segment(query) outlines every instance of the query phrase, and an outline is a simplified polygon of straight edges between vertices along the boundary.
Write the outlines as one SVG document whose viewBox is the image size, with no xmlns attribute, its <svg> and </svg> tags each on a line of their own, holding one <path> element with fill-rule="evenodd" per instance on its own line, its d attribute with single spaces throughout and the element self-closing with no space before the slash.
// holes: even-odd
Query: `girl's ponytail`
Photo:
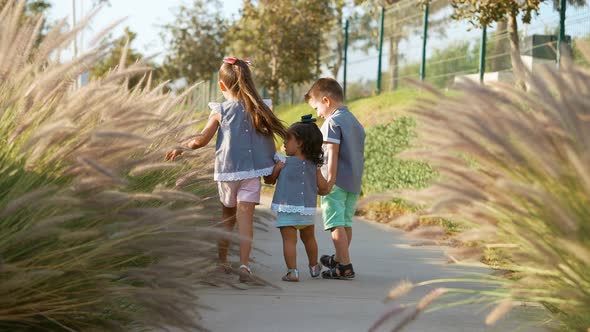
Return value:
<svg viewBox="0 0 590 332">
<path fill-rule="evenodd" d="M 262 135 L 271 137 L 276 134 L 283 138 L 287 138 L 287 130 L 283 124 L 263 101 L 255 87 L 250 70 L 247 63 L 239 58 L 232 64 L 224 62 L 219 71 L 220 79 L 233 94 L 237 96 L 239 100 L 243 101 L 246 109 L 252 118 L 253 124 L 257 131 Z"/>
</svg>

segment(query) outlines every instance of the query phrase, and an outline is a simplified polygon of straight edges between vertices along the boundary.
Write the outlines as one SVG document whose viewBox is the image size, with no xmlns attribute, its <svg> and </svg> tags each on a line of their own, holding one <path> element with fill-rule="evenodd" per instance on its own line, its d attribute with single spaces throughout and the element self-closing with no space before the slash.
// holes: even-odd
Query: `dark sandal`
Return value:
<svg viewBox="0 0 590 332">
<path fill-rule="evenodd" d="M 327 279 L 332 279 L 347 280 L 352 279 L 355 277 L 355 273 L 352 264 L 344 265 L 338 263 L 337 266 L 331 269 L 322 272 L 322 278 Z"/>
<path fill-rule="evenodd" d="M 322 255 L 320 259 L 320 263 L 325 267 L 329 269 L 332 269 L 336 267 L 336 266 L 340 263 L 335 260 L 335 255 Z"/>
</svg>

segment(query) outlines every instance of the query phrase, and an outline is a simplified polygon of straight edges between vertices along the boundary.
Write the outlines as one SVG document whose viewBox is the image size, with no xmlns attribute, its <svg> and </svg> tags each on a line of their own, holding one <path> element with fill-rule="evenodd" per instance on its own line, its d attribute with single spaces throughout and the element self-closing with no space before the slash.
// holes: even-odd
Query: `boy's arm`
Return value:
<svg viewBox="0 0 590 332">
<path fill-rule="evenodd" d="M 269 184 L 273 185 L 276 184 L 277 179 L 279 175 L 285 164 L 281 161 L 277 161 L 273 169 L 273 171 L 270 175 L 263 177 L 264 181 L 265 184 Z"/>
<path fill-rule="evenodd" d="M 318 195 L 324 196 L 330 193 L 328 182 L 326 180 L 323 176 L 320 169 L 318 168 L 316 173 L 318 190 Z"/>
<path fill-rule="evenodd" d="M 220 120 L 221 122 L 221 117 L 219 113 L 213 113 L 209 118 L 207 123 L 205 127 L 202 131 L 200 135 L 195 138 L 182 143 L 182 145 L 190 149 L 197 149 L 207 145 L 215 134 L 219 126 Z M 180 149 L 176 149 L 167 153 L 166 160 L 174 160 L 184 152 Z"/>
<path fill-rule="evenodd" d="M 326 147 L 326 151 L 324 152 L 328 154 L 328 162 L 327 164 L 328 172 L 327 176 L 328 192 L 330 192 L 335 184 L 336 180 L 339 157 L 339 149 L 341 145 L 329 142 L 324 142 Z"/>
</svg>

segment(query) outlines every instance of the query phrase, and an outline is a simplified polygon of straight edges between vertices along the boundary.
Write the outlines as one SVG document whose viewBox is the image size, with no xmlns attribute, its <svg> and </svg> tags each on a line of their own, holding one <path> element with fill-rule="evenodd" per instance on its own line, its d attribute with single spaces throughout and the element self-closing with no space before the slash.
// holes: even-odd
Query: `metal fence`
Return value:
<svg viewBox="0 0 590 332">
<path fill-rule="evenodd" d="M 450 0 L 434 0 L 425 8 L 418 6 L 416 0 L 403 0 L 373 13 L 364 13 L 363 19 L 350 18 L 343 28 L 338 27 L 331 35 L 339 33 L 349 41 L 341 52 L 346 56 L 340 69 L 336 75 L 329 70 L 331 63 L 328 56 L 321 57 L 323 75 L 337 78 L 346 88 L 347 100 L 372 95 L 406 86 L 408 78 L 422 80 L 444 89 L 450 89 L 461 80 L 487 81 L 513 81 L 508 28 L 506 23 L 497 23 L 486 29 L 475 28 L 467 22 L 451 19 L 453 11 Z M 561 43 L 565 46 L 564 50 L 573 55 L 574 61 L 586 65 L 577 46 L 581 40 L 590 40 L 590 2 L 574 5 L 564 0 L 543 2 L 538 15 L 534 16 L 529 24 L 519 24 L 519 37 L 522 61 L 533 73 L 541 64 L 556 63 L 560 53 L 557 45 Z M 564 2 L 564 11 L 559 10 Z"/>
<path fill-rule="evenodd" d="M 417 0 L 401 0 L 392 5 L 372 11 L 366 11 L 347 20 L 343 27 L 338 26 L 324 35 L 324 45 L 320 49 L 318 60 L 319 76 L 333 77 L 340 81 L 345 89 L 347 99 L 355 99 L 407 87 L 409 79 L 422 80 L 443 89 L 451 89 L 458 81 L 469 80 L 488 82 L 513 80 L 508 27 L 505 22 L 494 24 L 486 29 L 475 28 L 467 22 L 451 19 L 453 11 L 450 0 L 431 0 L 428 7 L 417 6 Z M 533 72 L 542 64 L 556 64 L 559 54 L 557 45 L 561 41 L 571 53 L 575 61 L 583 65 L 590 66 L 584 61 L 579 48 L 580 40 L 590 41 L 590 1 L 550 0 L 541 4 L 539 14 L 533 17 L 530 24 L 522 24 L 519 17 L 519 39 L 523 63 Z M 198 110 L 206 110 L 208 101 L 222 101 L 222 96 L 217 84 L 217 76 L 209 82 L 204 82 L 195 89 L 190 102 Z M 303 97 L 310 84 L 294 85 L 280 91 L 279 104 L 301 103 Z M 560 11 L 560 3 L 565 3 L 564 11 Z M 265 95 L 263 87 L 260 92 Z"/>
</svg>

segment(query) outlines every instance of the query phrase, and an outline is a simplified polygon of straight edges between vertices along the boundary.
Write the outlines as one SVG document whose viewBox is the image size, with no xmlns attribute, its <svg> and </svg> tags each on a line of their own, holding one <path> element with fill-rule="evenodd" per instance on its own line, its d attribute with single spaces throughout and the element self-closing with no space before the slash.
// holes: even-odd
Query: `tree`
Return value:
<svg viewBox="0 0 590 332">
<path fill-rule="evenodd" d="M 320 42 L 328 44 L 329 53 L 325 55 L 328 59 L 326 61 L 333 77 L 336 78 L 342 65 L 343 61 L 344 35 L 342 32 L 345 22 L 344 15 L 344 11 L 347 4 L 345 0 L 334 0 L 332 5 L 334 18 L 332 25 L 337 29 L 335 34 L 331 34 L 330 32 L 322 38 Z M 321 46 L 320 49 L 324 49 Z"/>
<path fill-rule="evenodd" d="M 99 78 L 105 76 L 110 71 L 111 71 L 121 64 L 121 60 L 124 52 L 126 52 L 123 64 L 124 66 L 128 66 L 142 60 L 143 55 L 131 47 L 132 43 L 136 39 L 137 34 L 126 27 L 124 31 L 124 35 L 112 42 L 112 48 L 107 56 L 99 61 L 90 71 L 90 78 Z M 129 88 L 135 87 L 141 79 L 141 77 L 132 77 L 128 83 Z"/>
<path fill-rule="evenodd" d="M 254 2 L 249 0 L 245 0 L 240 20 L 233 26 L 230 34 L 231 38 L 231 48 L 235 55 L 241 57 L 248 57 L 254 61 L 254 69 L 257 81 L 269 90 L 273 103 L 278 104 L 279 89 L 294 84 L 306 82 L 315 78 L 318 46 L 321 41 L 322 33 L 327 27 L 326 22 L 332 22 L 332 12 L 329 0 L 295 0 L 283 1 L 261 0 Z"/>
<path fill-rule="evenodd" d="M 175 23 L 165 25 L 163 37 L 165 43 L 167 43 L 169 52 L 163 63 L 163 75 L 169 79 L 184 78 L 190 84 L 203 80 L 209 80 L 218 69 L 226 51 L 226 35 L 228 28 L 228 23 L 219 10 L 221 3 L 217 0 L 208 1 L 194 0 L 191 6 L 181 5 L 175 14 Z"/>
</svg>

